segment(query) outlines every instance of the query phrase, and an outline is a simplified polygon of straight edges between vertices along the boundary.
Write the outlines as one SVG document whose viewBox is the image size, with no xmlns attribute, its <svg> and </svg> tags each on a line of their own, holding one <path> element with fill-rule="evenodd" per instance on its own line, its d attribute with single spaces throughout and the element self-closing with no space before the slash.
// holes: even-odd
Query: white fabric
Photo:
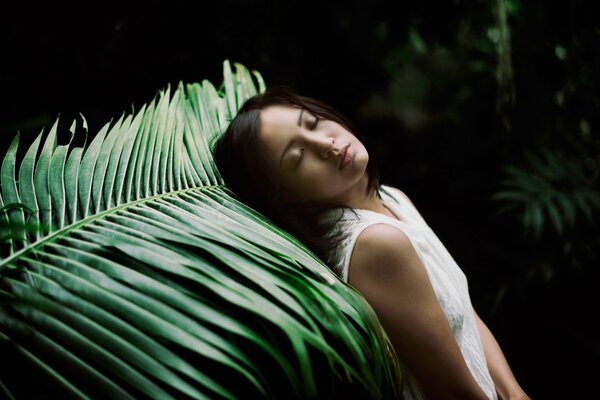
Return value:
<svg viewBox="0 0 600 400">
<path fill-rule="evenodd" d="M 413 205 L 396 191 L 383 184 L 380 193 L 384 205 L 397 216 L 399 220 L 369 210 L 359 209 L 350 210 L 346 209 L 342 211 L 341 218 L 334 228 L 336 232 L 340 230 L 348 234 L 342 243 L 330 257 L 330 265 L 335 265 L 334 271 L 347 283 L 350 260 L 357 238 L 364 229 L 374 224 L 383 223 L 389 224 L 403 231 L 410 240 L 426 270 L 441 307 L 448 320 L 468 367 L 475 379 L 490 399 L 497 399 L 495 388 L 487 367 L 480 337 L 478 331 L 472 306 L 468 291 L 468 283 L 465 275 L 439 239 L 429 227 Z M 405 399 L 425 399 L 424 395 L 415 380 L 403 367 L 403 395 Z"/>
</svg>

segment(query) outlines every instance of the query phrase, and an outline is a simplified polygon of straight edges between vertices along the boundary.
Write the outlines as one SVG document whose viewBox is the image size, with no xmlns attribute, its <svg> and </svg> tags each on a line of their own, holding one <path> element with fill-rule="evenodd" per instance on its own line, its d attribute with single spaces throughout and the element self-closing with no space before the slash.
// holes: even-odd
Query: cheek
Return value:
<svg viewBox="0 0 600 400">
<path fill-rule="evenodd" d="M 323 171 L 317 168 L 311 168 L 308 166 L 296 174 L 288 176 L 285 181 L 285 186 L 287 190 L 300 196 L 306 198 L 311 198 L 316 195 L 325 194 L 331 189 L 335 182 Z"/>
</svg>

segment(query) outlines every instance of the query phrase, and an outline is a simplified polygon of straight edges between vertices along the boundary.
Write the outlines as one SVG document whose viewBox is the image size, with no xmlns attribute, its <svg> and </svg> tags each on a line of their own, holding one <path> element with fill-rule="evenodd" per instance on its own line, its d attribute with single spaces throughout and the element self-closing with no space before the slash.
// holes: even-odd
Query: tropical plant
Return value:
<svg viewBox="0 0 600 400">
<path fill-rule="evenodd" d="M 592 182 L 585 176 L 581 163 L 577 160 L 567 160 L 560 153 L 544 149 L 540 157 L 530 152 L 524 153 L 528 161 L 528 166 L 520 167 L 510 165 L 504 168 L 507 178 L 501 183 L 504 189 L 493 195 L 494 199 L 508 201 L 501 212 L 505 212 L 514 209 L 520 209 L 522 217 L 522 222 L 525 232 L 531 232 L 535 238 L 539 238 L 547 224 L 551 225 L 556 233 L 562 236 L 567 228 L 574 228 L 578 217 L 590 224 L 594 223 L 593 215 L 600 207 L 600 193 Z"/>
<path fill-rule="evenodd" d="M 551 279 L 560 267 L 574 268 L 581 271 L 589 266 L 596 268 L 599 256 L 600 236 L 597 231 L 597 220 L 600 207 L 600 192 L 597 187 L 597 176 L 587 176 L 584 164 L 586 157 L 568 157 L 560 152 L 542 148 L 539 155 L 529 152 L 524 153 L 527 163 L 521 166 L 509 165 L 504 168 L 506 176 L 501 185 L 502 189 L 493 194 L 492 198 L 503 203 L 497 214 L 512 215 L 522 228 L 523 238 L 529 238 L 545 249 L 537 261 L 532 261 L 532 269 L 540 269 L 546 281 Z"/>
<path fill-rule="evenodd" d="M 246 99 L 266 87 L 260 74 L 235 63 L 235 73 L 226 59 L 223 85 L 217 90 L 210 82 L 179 84 L 172 96 L 170 88 L 160 91 L 156 98 L 138 111 L 107 124 L 84 146 L 57 145 L 58 119 L 42 143 L 43 130 L 28 149 L 17 170 L 18 134 L 13 140 L 1 165 L 2 258 L 0 262 L 0 393 L 9 398 L 291 398 L 391 398 L 397 395 L 398 364 L 389 342 L 374 313 L 361 295 L 336 277 L 315 255 L 289 234 L 237 200 L 224 184 L 211 158 L 210 145 Z M 70 140 L 79 131 L 73 121 Z"/>
</svg>

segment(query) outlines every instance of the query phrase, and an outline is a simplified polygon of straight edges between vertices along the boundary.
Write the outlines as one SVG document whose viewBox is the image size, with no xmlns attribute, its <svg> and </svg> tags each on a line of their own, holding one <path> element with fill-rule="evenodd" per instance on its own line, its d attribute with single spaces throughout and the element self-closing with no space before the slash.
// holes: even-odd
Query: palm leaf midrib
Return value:
<svg viewBox="0 0 600 400">
<path fill-rule="evenodd" d="M 24 256 L 38 248 L 48 243 L 58 239 L 79 228 L 88 224 L 92 223 L 97 220 L 117 213 L 123 210 L 143 204 L 170 197 L 176 196 L 190 192 L 201 192 L 208 189 L 225 188 L 224 184 L 208 186 L 196 187 L 178 190 L 172 192 L 159 194 L 125 203 L 99 212 L 82 219 L 51 233 L 19 250 L 6 258 L 0 261 L 0 270 L 11 264 L 12 261 Z"/>
</svg>

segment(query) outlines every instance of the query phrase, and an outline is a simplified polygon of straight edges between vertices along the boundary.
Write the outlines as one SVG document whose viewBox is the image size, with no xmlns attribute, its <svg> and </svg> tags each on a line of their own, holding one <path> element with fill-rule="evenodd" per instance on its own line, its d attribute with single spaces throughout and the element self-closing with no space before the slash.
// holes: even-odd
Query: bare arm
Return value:
<svg viewBox="0 0 600 400">
<path fill-rule="evenodd" d="M 516 380 L 500 347 L 495 338 L 489 329 L 475 312 L 475 317 L 482 342 L 484 348 L 484 352 L 490 373 L 498 394 L 502 400 L 530 400 L 529 396 L 525 393 Z M 414 205 L 408 196 L 403 192 L 396 188 L 390 188 L 395 191 L 412 205 Z"/>
<path fill-rule="evenodd" d="M 384 224 L 376 224 L 365 229 L 360 235 L 351 258 L 349 277 L 349 283 L 362 293 L 376 313 L 398 356 L 414 375 L 429 398 L 436 399 L 487 399 L 486 395 L 471 375 L 446 318 L 439 304 L 424 267 L 409 239 L 400 229 Z"/>
<path fill-rule="evenodd" d="M 501 349 L 495 338 L 489 329 L 474 311 L 477 325 L 480 334 L 489 371 L 495 385 L 498 394 L 502 400 L 509 400 L 517 399 L 521 400 L 530 399 L 517 382 Z"/>
</svg>

